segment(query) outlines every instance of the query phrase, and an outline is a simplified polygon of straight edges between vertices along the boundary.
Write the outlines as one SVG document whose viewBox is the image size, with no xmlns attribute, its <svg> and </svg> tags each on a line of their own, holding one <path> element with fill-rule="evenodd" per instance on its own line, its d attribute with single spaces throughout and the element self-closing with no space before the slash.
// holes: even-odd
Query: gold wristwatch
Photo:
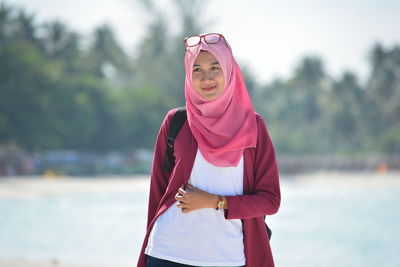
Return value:
<svg viewBox="0 0 400 267">
<path fill-rule="evenodd" d="M 219 198 L 218 205 L 217 203 L 217 208 L 216 208 L 217 210 L 224 209 L 225 205 L 225 203 L 222 196 L 218 196 Z"/>
</svg>

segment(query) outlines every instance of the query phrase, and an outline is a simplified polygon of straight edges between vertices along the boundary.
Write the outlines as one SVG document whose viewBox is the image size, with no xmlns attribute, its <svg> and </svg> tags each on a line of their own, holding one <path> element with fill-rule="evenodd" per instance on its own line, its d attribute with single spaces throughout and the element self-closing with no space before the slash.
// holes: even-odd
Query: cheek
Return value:
<svg viewBox="0 0 400 267">
<path fill-rule="evenodd" d="M 192 85 L 194 88 L 194 89 L 198 90 L 198 89 L 200 86 L 200 80 L 197 76 L 196 78 L 196 75 L 193 75 L 192 80 Z"/>
<path fill-rule="evenodd" d="M 198 74 L 197 73 L 193 73 L 192 76 L 192 83 L 199 82 L 200 79 Z"/>
<path fill-rule="evenodd" d="M 223 73 L 221 72 L 215 77 L 216 81 L 217 79 L 219 83 L 223 86 L 224 86 L 224 81 L 225 83 Z"/>
</svg>

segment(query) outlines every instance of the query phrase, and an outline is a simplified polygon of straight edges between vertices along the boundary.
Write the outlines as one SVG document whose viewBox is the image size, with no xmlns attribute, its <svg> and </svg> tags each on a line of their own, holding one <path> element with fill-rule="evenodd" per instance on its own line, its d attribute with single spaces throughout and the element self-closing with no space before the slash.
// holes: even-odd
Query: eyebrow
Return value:
<svg viewBox="0 0 400 267">
<path fill-rule="evenodd" d="M 219 65 L 219 63 L 218 62 L 214 62 L 209 65 Z M 192 66 L 196 67 L 200 66 L 200 64 L 195 64 Z"/>
</svg>

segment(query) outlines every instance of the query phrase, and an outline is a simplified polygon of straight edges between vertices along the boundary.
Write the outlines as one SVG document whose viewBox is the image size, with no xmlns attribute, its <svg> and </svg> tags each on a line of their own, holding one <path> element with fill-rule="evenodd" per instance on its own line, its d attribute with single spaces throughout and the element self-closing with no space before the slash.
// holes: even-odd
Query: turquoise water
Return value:
<svg viewBox="0 0 400 267">
<path fill-rule="evenodd" d="M 305 183 L 293 181 L 284 183 L 282 208 L 279 213 L 271 219 L 271 227 L 275 230 L 272 241 L 273 250 L 276 260 L 277 266 L 361 266 L 385 266 L 389 267 L 400 266 L 400 188 L 399 183 L 394 184 L 383 181 L 372 181 L 346 182 L 346 177 L 341 177 L 340 181 L 332 182 Z"/>
<path fill-rule="evenodd" d="M 60 197 L 47 197 L 31 200 L 0 200 L 0 258 L 11 258 L 22 257 L 35 260 L 45 260 L 56 259 L 62 262 L 86 264 L 92 264 L 96 266 L 134 266 L 139 249 L 139 242 L 143 237 L 144 233 L 146 212 L 145 208 L 145 200 L 148 194 L 144 192 L 137 194 L 122 193 L 94 194 L 84 195 L 78 194 Z"/>
<path fill-rule="evenodd" d="M 271 243 L 277 267 L 294 267 L 381 266 L 400 266 L 400 182 L 372 179 L 347 181 L 345 177 L 323 181 L 291 179 L 281 179 L 282 203 L 279 213 L 266 219 L 273 232 Z M 0 199 L 0 259 L 23 257 L 27 259 L 42 260 L 56 259 L 62 262 L 86 264 L 97 266 L 135 266 L 144 232 L 147 209 L 147 191 L 141 192 L 73 194 L 61 196 L 44 196 L 33 198 Z"/>
</svg>

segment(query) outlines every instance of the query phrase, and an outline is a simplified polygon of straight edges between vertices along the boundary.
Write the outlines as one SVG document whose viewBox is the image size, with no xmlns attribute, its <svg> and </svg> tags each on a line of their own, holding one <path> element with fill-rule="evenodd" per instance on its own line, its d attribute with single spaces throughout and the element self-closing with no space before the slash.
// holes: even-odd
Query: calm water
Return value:
<svg viewBox="0 0 400 267">
<path fill-rule="evenodd" d="M 392 179 L 349 179 L 345 175 L 324 180 L 320 179 L 281 179 L 282 203 L 279 213 L 266 219 L 273 231 L 271 242 L 277 267 L 335 267 L 339 266 L 388 267 L 400 266 L 400 176 L 397 182 Z M 112 193 L 71 194 L 62 196 L 43 196 L 36 198 L 18 198 L 0 199 L 0 258 L 10 258 L 23 257 L 27 259 L 42 260 L 56 259 L 62 262 L 90 264 L 97 266 L 135 266 L 144 233 L 147 204 L 147 190 L 136 192 Z"/>
</svg>

